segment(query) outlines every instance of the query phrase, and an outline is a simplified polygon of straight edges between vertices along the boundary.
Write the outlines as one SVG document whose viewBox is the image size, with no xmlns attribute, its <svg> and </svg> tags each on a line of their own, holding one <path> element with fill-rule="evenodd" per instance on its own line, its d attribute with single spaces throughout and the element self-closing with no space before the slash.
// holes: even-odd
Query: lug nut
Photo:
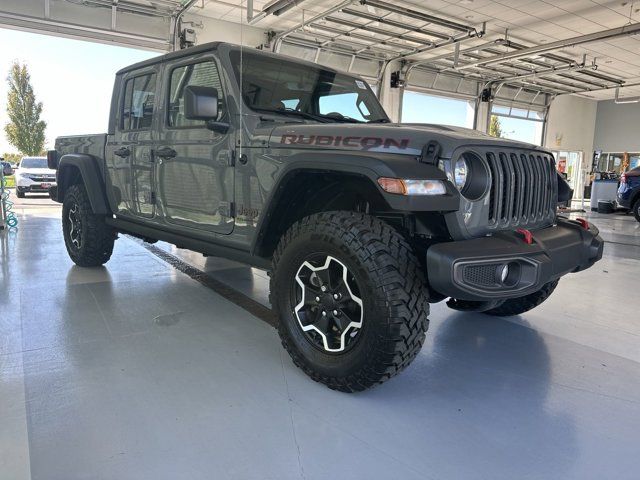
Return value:
<svg viewBox="0 0 640 480">
<path fill-rule="evenodd" d="M 326 316 L 327 314 L 327 312 L 326 311 L 322 311 L 322 316 Z"/>
<path fill-rule="evenodd" d="M 321 291 L 324 292 L 326 292 L 327 288 L 326 286 L 322 285 L 321 287 Z"/>
<path fill-rule="evenodd" d="M 334 300 L 338 300 L 340 298 L 340 294 L 336 293 L 333 296 Z"/>
<path fill-rule="evenodd" d="M 333 315 L 335 316 L 339 316 L 340 314 L 341 313 L 337 310 L 333 310 Z"/>
<path fill-rule="evenodd" d="M 320 297 L 316 296 L 315 299 L 315 301 L 319 303 L 320 301 Z"/>
</svg>

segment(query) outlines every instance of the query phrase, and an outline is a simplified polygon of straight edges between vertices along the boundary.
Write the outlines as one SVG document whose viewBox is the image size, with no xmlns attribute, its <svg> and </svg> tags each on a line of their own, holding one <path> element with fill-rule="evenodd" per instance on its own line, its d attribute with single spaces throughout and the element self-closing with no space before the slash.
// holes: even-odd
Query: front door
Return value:
<svg viewBox="0 0 640 480">
<path fill-rule="evenodd" d="M 157 93 L 157 74 L 155 70 L 131 72 L 124 80 L 121 96 L 118 103 L 119 108 L 118 121 L 115 134 L 108 144 L 105 152 L 108 175 L 110 202 L 118 214 L 131 217 L 152 218 L 155 213 L 155 199 L 154 168 L 152 150 L 155 140 L 154 128 Z"/>
<path fill-rule="evenodd" d="M 208 129 L 204 121 L 186 119 L 184 109 L 184 88 L 190 85 L 217 88 L 219 100 L 219 121 L 225 121 L 229 116 L 224 100 L 224 89 L 221 83 L 218 65 L 213 55 L 207 54 L 197 59 L 178 60 L 165 66 L 163 91 L 165 96 L 163 103 L 165 113 L 162 119 L 161 133 L 153 153 L 156 162 L 158 199 L 162 207 L 162 214 L 167 223 L 189 228 L 201 233 L 210 232 L 228 234 L 232 232 L 234 225 L 233 199 L 234 193 L 233 141 L 234 133 L 231 129 L 226 133 L 214 132 Z"/>
</svg>

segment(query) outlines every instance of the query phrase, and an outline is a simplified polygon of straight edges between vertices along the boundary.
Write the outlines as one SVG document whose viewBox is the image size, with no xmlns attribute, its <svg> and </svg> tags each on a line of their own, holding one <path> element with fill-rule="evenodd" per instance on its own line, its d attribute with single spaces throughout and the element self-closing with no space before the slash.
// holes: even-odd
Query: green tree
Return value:
<svg viewBox="0 0 640 480">
<path fill-rule="evenodd" d="M 22 65 L 16 61 L 12 66 L 7 81 L 9 89 L 7 100 L 7 113 L 10 121 L 5 125 L 5 131 L 9 142 L 25 155 L 39 155 L 44 149 L 46 123 L 39 118 L 42 112 L 42 103 L 37 101 L 30 80 L 30 76 L 26 65 Z"/>
<path fill-rule="evenodd" d="M 502 130 L 500 120 L 497 115 L 491 115 L 489 130 L 489 135 L 500 138 L 502 137 Z"/>
</svg>

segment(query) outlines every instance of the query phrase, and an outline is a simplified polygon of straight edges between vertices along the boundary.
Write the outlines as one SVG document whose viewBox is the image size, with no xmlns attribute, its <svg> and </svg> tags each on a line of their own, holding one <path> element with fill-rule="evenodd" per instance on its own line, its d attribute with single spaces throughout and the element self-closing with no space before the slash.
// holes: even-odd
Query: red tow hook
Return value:
<svg viewBox="0 0 640 480">
<path fill-rule="evenodd" d="M 576 218 L 576 220 L 585 230 L 589 230 L 589 224 L 587 220 L 583 218 Z"/>
<path fill-rule="evenodd" d="M 523 238 L 524 242 L 529 245 L 533 244 L 533 236 L 532 232 L 527 229 L 521 228 L 516 230 L 516 233 L 520 234 Z"/>
</svg>

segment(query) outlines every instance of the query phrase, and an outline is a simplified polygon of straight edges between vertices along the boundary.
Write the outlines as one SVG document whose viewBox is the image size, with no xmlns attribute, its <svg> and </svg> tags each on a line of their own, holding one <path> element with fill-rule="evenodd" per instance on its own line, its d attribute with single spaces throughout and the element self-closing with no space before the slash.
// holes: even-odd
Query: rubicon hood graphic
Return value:
<svg viewBox="0 0 640 480">
<path fill-rule="evenodd" d="M 474 130 L 457 127 L 423 124 L 335 124 L 316 124 L 289 124 L 276 127 L 271 133 L 269 145 L 273 148 L 300 148 L 350 150 L 411 155 L 420 155 L 425 144 L 430 141 L 437 141 L 442 147 L 442 152 L 445 156 L 463 141 L 468 144 L 486 145 L 491 144 L 531 148 L 535 146 L 504 139 L 498 139 Z"/>
</svg>

